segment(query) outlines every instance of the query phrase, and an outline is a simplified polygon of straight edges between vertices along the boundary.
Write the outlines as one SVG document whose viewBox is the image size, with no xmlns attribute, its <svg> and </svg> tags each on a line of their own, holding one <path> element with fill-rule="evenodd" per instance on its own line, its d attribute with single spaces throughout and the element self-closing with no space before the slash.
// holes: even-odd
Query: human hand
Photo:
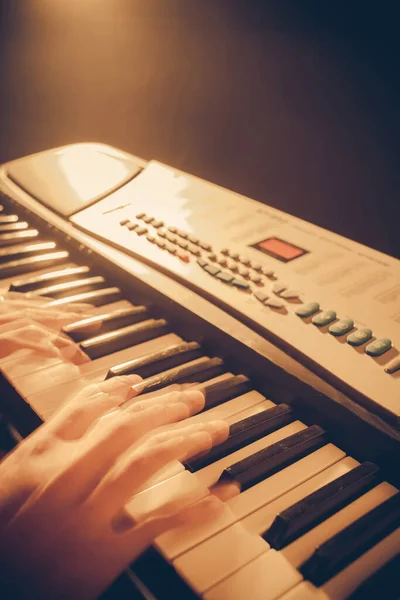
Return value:
<svg viewBox="0 0 400 600">
<path fill-rule="evenodd" d="M 215 444 L 224 441 L 229 433 L 227 423 L 219 421 L 167 428 L 167 424 L 179 422 L 204 408 L 204 395 L 198 391 L 175 392 L 133 402 L 125 411 L 117 408 L 134 393 L 131 386 L 141 381 L 136 375 L 111 379 L 86 388 L 49 421 L 23 442 L 0 466 L 0 562 L 2 566 L 1 581 L 10 587 L 15 597 L 87 600 L 98 596 L 124 568 L 160 534 L 183 521 L 196 522 L 211 516 L 218 510 L 219 504 L 209 496 L 192 505 L 178 499 L 158 511 L 142 516 L 140 522 L 134 522 L 124 509 L 130 498 L 156 473 L 173 460 L 183 460 L 208 450 Z"/>
<path fill-rule="evenodd" d="M 82 319 L 81 306 L 71 306 L 66 310 L 48 308 L 49 300 L 44 298 L 28 298 L 23 294 L 11 292 L 0 298 L 0 359 L 10 356 L 15 352 L 22 349 L 27 349 L 33 352 L 52 357 L 59 357 L 69 362 L 80 364 L 89 360 L 76 344 L 66 336 L 60 333 L 61 328 L 67 324 Z M 86 310 L 91 307 L 86 306 Z"/>
<path fill-rule="evenodd" d="M 22 318 L 30 320 L 50 327 L 59 330 L 66 325 L 82 319 L 91 316 L 92 305 L 83 303 L 73 303 L 64 305 L 56 308 L 49 306 L 51 299 L 39 296 L 31 296 L 27 294 L 16 292 L 9 292 L 0 296 L 0 324 L 9 323 Z"/>
</svg>

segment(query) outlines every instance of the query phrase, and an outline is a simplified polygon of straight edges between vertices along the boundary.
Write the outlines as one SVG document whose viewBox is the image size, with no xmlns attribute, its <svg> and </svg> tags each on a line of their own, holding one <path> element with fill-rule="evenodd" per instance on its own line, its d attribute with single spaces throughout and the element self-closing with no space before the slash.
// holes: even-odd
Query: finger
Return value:
<svg viewBox="0 0 400 600">
<path fill-rule="evenodd" d="M 37 501 L 37 506 L 44 515 L 51 511 L 53 516 L 66 510 L 71 510 L 76 507 L 89 497 L 119 456 L 141 438 L 144 433 L 165 422 L 185 417 L 190 411 L 191 402 L 190 393 L 184 392 L 177 403 L 152 406 L 140 412 L 129 417 L 110 419 L 110 424 L 101 428 L 97 427 L 79 442 L 80 446 L 80 454 L 75 456 L 73 461 L 48 484 Z"/>
<path fill-rule="evenodd" d="M 164 404 L 173 403 L 186 398 L 185 402 L 191 402 L 190 414 L 194 414 L 200 411 L 204 408 L 205 399 L 203 394 L 199 393 L 187 395 L 182 395 L 185 390 L 176 390 L 156 396 L 144 395 L 146 396 L 141 396 L 132 403 L 127 408 L 123 408 L 125 413 L 130 414 L 141 411 L 149 406 L 161 403 Z"/>
<path fill-rule="evenodd" d="M 136 402 L 128 408 L 111 415 L 107 422 L 103 418 L 93 430 L 93 443 L 100 443 L 110 446 L 114 444 L 124 443 L 124 439 L 128 437 L 131 445 L 140 438 L 156 428 L 183 420 L 196 413 L 204 407 L 204 395 L 197 391 L 195 392 L 188 391 L 169 394 Z M 133 437 L 132 427 L 137 427 Z M 134 386 L 133 390 L 138 391 L 139 386 Z"/>
<path fill-rule="evenodd" d="M 35 342 L 28 339 L 22 339 L 11 334 L 5 334 L 0 337 L 0 359 L 7 357 L 22 349 L 27 350 L 50 357 L 56 357 L 60 355 L 60 352 L 50 343 L 44 340 L 40 343 L 39 341 Z"/>
<path fill-rule="evenodd" d="M 87 317 L 88 317 L 92 316 L 92 312 L 95 307 L 93 305 L 86 303 L 72 303 L 64 305 L 63 305 L 62 309 L 66 312 L 68 313 L 69 312 L 78 313 L 81 320 L 82 316 Z"/>
<path fill-rule="evenodd" d="M 228 425 L 223 421 L 216 421 L 192 427 L 183 428 L 179 431 L 170 432 L 161 436 L 155 436 L 120 459 L 99 485 L 93 494 L 90 501 L 93 504 L 103 508 L 110 516 L 123 505 L 156 473 L 166 466 L 170 461 L 177 460 L 181 461 L 190 457 L 207 451 L 216 443 L 227 435 Z"/>
<path fill-rule="evenodd" d="M 82 317 L 77 313 L 65 313 L 57 311 L 48 310 L 43 310 L 35 308 L 25 309 L 12 310 L 0 312 L 0 324 L 15 321 L 21 318 L 27 319 L 33 322 L 46 325 L 58 331 L 64 326 L 80 319 Z"/>
<path fill-rule="evenodd" d="M 29 297 L 26 293 L 8 291 L 2 298 L 2 302 L 7 305 L 11 305 L 21 307 L 25 306 L 29 307 L 33 305 L 38 306 L 44 306 L 49 303 L 53 299 L 40 296 Z"/>
<path fill-rule="evenodd" d="M 58 356 L 64 360 L 77 364 L 81 364 L 90 360 L 82 351 L 77 344 L 62 334 L 44 325 L 38 325 L 30 322 L 24 319 L 11 323 L 3 324 L 0 328 L 0 339 L 2 342 L 0 352 L 0 359 L 20 349 L 29 349 L 50 356 Z"/>
<path fill-rule="evenodd" d="M 89 385 L 70 400 L 53 418 L 48 425 L 56 436 L 66 440 L 76 439 L 83 436 L 89 428 L 99 417 L 118 406 L 128 395 L 133 393 L 132 386 L 141 380 L 140 376 L 134 375 L 129 376 L 116 377 L 101 383 Z"/>
</svg>

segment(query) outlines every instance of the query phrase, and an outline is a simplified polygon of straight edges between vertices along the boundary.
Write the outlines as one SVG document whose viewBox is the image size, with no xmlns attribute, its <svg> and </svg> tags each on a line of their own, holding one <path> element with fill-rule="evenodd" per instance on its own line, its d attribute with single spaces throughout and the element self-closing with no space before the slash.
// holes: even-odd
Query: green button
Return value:
<svg viewBox="0 0 400 600">
<path fill-rule="evenodd" d="M 366 347 L 365 351 L 368 355 L 376 357 L 381 355 L 387 351 L 392 347 L 392 343 L 390 339 L 386 338 L 379 338 L 372 342 Z"/>
<path fill-rule="evenodd" d="M 368 328 L 363 328 L 358 330 L 357 330 L 349 335 L 346 339 L 347 343 L 353 346 L 359 346 L 371 339 L 372 335 L 372 330 Z"/>
<path fill-rule="evenodd" d="M 302 318 L 305 318 L 310 316 L 317 312 L 320 308 L 320 307 L 319 303 L 315 302 L 311 302 L 306 304 L 299 307 L 296 311 L 296 315 L 297 315 Z"/>
<path fill-rule="evenodd" d="M 335 336 L 340 336 L 345 334 L 349 332 L 354 327 L 354 323 L 352 319 L 348 318 L 345 318 L 333 324 L 329 327 L 329 333 Z"/>
<path fill-rule="evenodd" d="M 336 319 L 336 312 L 332 310 L 325 310 L 316 315 L 312 318 L 312 323 L 317 326 L 320 327 L 324 326 L 330 323 L 334 320 Z"/>
<path fill-rule="evenodd" d="M 222 271 L 220 271 L 215 277 L 226 283 L 230 283 L 234 278 L 234 277 L 231 273 Z"/>
</svg>

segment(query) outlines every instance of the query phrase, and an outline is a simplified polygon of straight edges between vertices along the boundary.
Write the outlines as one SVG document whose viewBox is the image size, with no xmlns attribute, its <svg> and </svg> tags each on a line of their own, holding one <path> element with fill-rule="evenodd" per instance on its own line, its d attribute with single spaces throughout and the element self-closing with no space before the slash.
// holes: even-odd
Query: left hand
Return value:
<svg viewBox="0 0 400 600">
<path fill-rule="evenodd" d="M 217 513 L 220 503 L 201 490 L 202 501 L 185 507 L 185 498 L 176 500 L 136 522 L 128 515 L 124 507 L 132 496 L 156 473 L 173 460 L 182 460 L 206 451 L 228 437 L 228 425 L 222 421 L 170 428 L 164 428 L 199 412 L 204 406 L 204 395 L 199 391 L 174 392 L 134 402 L 125 410 L 117 409 L 120 404 L 133 395 L 132 386 L 141 380 L 136 376 L 114 378 L 87 388 L 61 410 L 54 418 L 34 432 L 0 465 L 0 563 L 2 567 L 0 582 L 9 587 L 18 598 L 63 599 L 88 600 L 97 597 L 158 535 L 182 522 L 201 522 Z"/>
</svg>

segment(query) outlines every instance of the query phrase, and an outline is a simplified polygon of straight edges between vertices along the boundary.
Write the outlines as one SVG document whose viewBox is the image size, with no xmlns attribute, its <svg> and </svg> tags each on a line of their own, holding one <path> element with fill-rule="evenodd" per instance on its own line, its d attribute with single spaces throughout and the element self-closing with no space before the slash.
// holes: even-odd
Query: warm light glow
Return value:
<svg viewBox="0 0 400 600">
<path fill-rule="evenodd" d="M 93 153 L 88 152 L 85 146 L 77 146 L 72 148 L 62 150 L 58 154 L 58 160 L 60 171 L 68 184 L 82 201 L 90 200 L 102 194 L 107 190 L 111 189 L 129 177 L 132 170 L 131 165 L 120 160 L 99 152 Z"/>
</svg>

